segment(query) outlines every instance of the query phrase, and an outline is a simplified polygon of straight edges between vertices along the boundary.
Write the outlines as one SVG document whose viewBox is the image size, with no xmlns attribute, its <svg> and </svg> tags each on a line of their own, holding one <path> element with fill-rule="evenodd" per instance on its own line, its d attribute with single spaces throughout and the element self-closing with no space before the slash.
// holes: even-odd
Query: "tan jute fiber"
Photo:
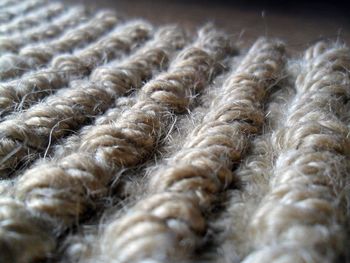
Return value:
<svg viewBox="0 0 350 263">
<path fill-rule="evenodd" d="M 289 45 L 281 40 L 261 37 L 248 49 L 239 47 L 237 38 L 210 24 L 191 32 L 176 25 L 155 26 L 144 20 L 127 19 L 111 10 L 93 10 L 80 6 L 70 6 L 46 0 L 2 0 L 0 7 L 0 263 L 62 262 L 141 263 L 172 262 L 269 263 L 350 262 L 349 240 L 350 234 L 350 138 L 350 50 L 339 41 L 319 41 L 300 53 L 290 52 Z"/>
</svg>

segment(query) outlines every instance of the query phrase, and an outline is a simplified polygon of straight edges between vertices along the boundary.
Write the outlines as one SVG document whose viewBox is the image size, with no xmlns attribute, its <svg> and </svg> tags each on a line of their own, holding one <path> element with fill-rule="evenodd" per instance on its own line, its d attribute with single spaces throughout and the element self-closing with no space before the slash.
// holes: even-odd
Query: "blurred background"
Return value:
<svg viewBox="0 0 350 263">
<path fill-rule="evenodd" d="M 75 4 L 79 3 L 87 5 L 93 8 L 113 8 L 119 13 L 130 18 L 141 17 L 146 19 L 157 25 L 168 23 L 177 23 L 191 30 L 195 29 L 207 22 L 212 22 L 234 35 L 242 46 L 249 45 L 259 36 L 263 35 L 271 37 L 278 37 L 284 40 L 293 48 L 297 50 L 301 49 L 318 40 L 323 38 L 344 41 L 350 45 L 350 11 L 346 1 L 333 0 L 325 1 L 276 1 L 222 0 L 120 0 L 63 0 L 63 2 Z"/>
</svg>

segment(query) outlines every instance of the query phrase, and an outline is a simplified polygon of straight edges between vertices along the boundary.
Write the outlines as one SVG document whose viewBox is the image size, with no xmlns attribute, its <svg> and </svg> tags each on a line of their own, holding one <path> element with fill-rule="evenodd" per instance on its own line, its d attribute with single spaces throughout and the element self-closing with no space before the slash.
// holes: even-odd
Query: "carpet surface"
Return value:
<svg viewBox="0 0 350 263">
<path fill-rule="evenodd" d="M 249 47 L 240 44 L 239 36 L 230 34 L 210 23 L 191 31 L 178 25 L 154 25 L 143 19 L 130 19 L 112 10 L 102 10 L 44 0 L 1 0 L 0 8 L 0 263 L 59 262 L 144 263 L 167 262 L 274 263 L 350 262 L 349 240 L 350 120 L 350 50 L 341 39 L 316 41 L 303 51 L 297 52 L 281 39 L 260 37 Z"/>
</svg>

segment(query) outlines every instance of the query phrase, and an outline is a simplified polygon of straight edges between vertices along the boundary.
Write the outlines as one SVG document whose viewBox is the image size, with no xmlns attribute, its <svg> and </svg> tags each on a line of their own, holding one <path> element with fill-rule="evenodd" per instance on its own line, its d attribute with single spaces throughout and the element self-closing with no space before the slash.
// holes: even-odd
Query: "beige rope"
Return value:
<svg viewBox="0 0 350 263">
<path fill-rule="evenodd" d="M 268 190 L 270 178 L 276 152 L 274 150 L 271 141 L 271 135 L 279 126 L 285 116 L 287 110 L 287 106 L 294 97 L 295 93 L 292 85 L 289 79 L 283 79 L 274 87 L 269 91 L 268 98 L 265 104 L 265 122 L 263 126 L 263 133 L 251 139 L 250 146 L 244 158 L 235 171 L 235 175 L 239 178 L 239 183 L 237 188 L 229 190 L 224 201 L 225 208 L 211 215 L 208 222 L 215 250 L 205 254 L 213 260 L 209 262 L 218 262 L 223 263 L 229 260 L 233 262 L 240 262 L 251 249 L 248 231 L 249 222 L 257 207 Z"/>
<path fill-rule="evenodd" d="M 137 20 L 121 24 L 122 19 L 111 11 L 95 11 L 46 0 L 1 0 L 0 6 L 0 263 L 71 262 L 216 262 L 220 263 L 251 262 L 340 262 L 350 259 L 350 253 L 346 246 L 350 239 L 349 231 L 350 115 L 350 51 L 342 44 L 320 42 L 307 49 L 302 59 L 285 58 L 284 44 L 277 40 L 259 39 L 246 54 L 233 58 L 233 47 L 229 36 L 211 26 L 199 29 L 193 42 L 187 44 L 188 36 L 177 26 L 167 26 L 156 29 L 147 22 Z M 232 70 L 221 75 L 230 62 Z"/>
<path fill-rule="evenodd" d="M 151 180 L 149 186 L 151 194 L 148 198 L 144 198 L 122 218 L 109 224 L 102 237 L 100 254 L 101 260 L 108 262 L 137 262 L 147 259 L 162 261 L 175 260 L 184 260 L 200 245 L 207 225 L 201 211 L 212 204 L 215 199 L 215 195 L 229 185 L 233 179 L 230 169 L 233 163 L 240 160 L 248 142 L 249 136 L 258 132 L 263 122 L 264 116 L 261 108 L 265 95 L 266 90 L 275 80 L 280 78 L 283 65 L 283 47 L 280 43 L 261 39 L 252 48 L 235 73 L 229 76 L 223 85 L 221 92 L 201 124 L 188 136 L 182 149 L 176 153 L 164 165 L 159 167 L 155 173 L 150 175 Z"/>
<path fill-rule="evenodd" d="M 6 80 L 7 79 L 20 76 L 31 69 L 35 69 L 46 64 L 56 55 L 63 52 L 69 52 L 74 49 L 84 46 L 94 41 L 113 28 L 119 20 L 115 15 L 114 12 L 106 11 L 97 12 L 94 17 L 83 24 L 66 32 L 65 34 L 56 39 L 54 39 L 48 43 L 41 43 L 37 45 L 27 46 L 20 50 L 18 54 L 5 54 L 0 59 L 0 79 Z"/>
<path fill-rule="evenodd" d="M 25 1 L 19 1 L 19 3 L 16 2 L 15 5 L 10 5 L 9 7 L 3 8 L 0 11 L 0 23 L 8 22 L 12 19 L 19 15 L 24 15 L 28 12 L 43 5 L 48 1 L 46 0 L 29 0 Z"/>
<path fill-rule="evenodd" d="M 152 151 L 159 136 L 157 133 L 160 132 L 159 113 L 165 113 L 164 107 L 160 105 L 160 101 L 147 100 L 141 99 L 131 108 L 123 113 L 116 122 L 93 126 L 84 133 L 79 136 L 81 139 L 78 151 L 60 160 L 56 163 L 52 162 L 45 164 L 46 169 L 55 170 L 61 175 L 55 175 L 54 178 L 67 178 L 67 185 L 65 186 L 61 184 L 55 185 L 51 179 L 47 180 L 49 188 L 53 191 L 61 192 L 60 187 L 67 187 L 66 191 L 72 191 L 78 200 L 72 201 L 62 196 L 62 205 L 66 202 L 65 208 L 71 206 L 75 208 L 70 212 L 66 209 L 62 211 L 65 215 L 67 221 L 74 219 L 80 213 L 76 206 L 77 203 L 81 204 L 81 209 L 85 209 L 89 206 L 90 199 L 84 195 L 80 196 L 78 193 L 85 190 L 79 188 L 86 183 L 76 185 L 77 189 L 71 189 L 72 185 L 68 181 L 74 179 L 70 171 L 76 170 L 87 171 L 82 174 L 81 180 L 92 180 L 96 182 L 90 186 L 95 187 L 87 192 L 90 194 L 105 192 L 106 182 L 110 181 L 113 171 L 113 167 L 130 166 L 139 162 Z M 187 80 L 183 78 L 184 73 L 190 74 L 183 69 L 191 70 L 191 76 L 195 76 L 198 71 L 193 71 L 196 69 L 200 70 L 205 65 L 204 71 L 208 74 L 212 66 L 206 66 L 210 62 L 210 57 L 203 51 L 190 54 L 193 50 L 193 46 L 183 51 L 172 63 L 168 73 L 161 74 L 142 88 L 141 92 L 147 90 L 147 88 L 159 83 L 164 78 L 173 78 L 178 75 L 182 83 Z M 51 172 L 37 173 L 44 170 L 42 165 L 35 168 L 24 175 L 20 180 L 18 191 L 20 196 L 29 201 L 33 196 L 33 204 L 35 204 L 36 191 L 45 191 L 45 187 L 41 186 L 37 189 L 37 182 L 44 182 L 41 180 L 47 177 Z M 127 80 L 125 72 L 113 70 L 115 72 L 110 71 L 111 77 L 120 81 L 109 84 L 117 87 L 120 86 L 121 80 Z M 53 217 L 61 209 L 54 204 L 57 203 L 53 200 L 52 206 Z M 163 56 L 157 56 L 155 61 L 158 65 L 164 62 Z M 154 44 L 149 46 L 150 50 L 147 53 L 143 52 L 141 54 L 149 54 L 154 53 Z M 145 65 L 141 69 L 146 65 L 138 58 L 133 61 L 140 65 Z M 132 67 L 122 67 L 122 70 L 129 68 L 132 74 Z M 100 73 L 96 72 L 95 77 L 104 76 Z M 192 78 L 188 80 L 192 83 L 197 80 Z M 92 167 L 89 169 L 84 168 L 85 164 Z M 45 206 L 35 208 L 38 209 L 45 209 Z M 162 36 L 159 40 L 165 37 L 163 33 Z M 125 82 L 127 87 L 129 86 L 128 82 Z M 67 165 L 65 170 L 63 163 Z M 191 88 L 186 85 L 184 88 Z M 90 174 L 85 174 L 88 170 Z"/>
<path fill-rule="evenodd" d="M 87 20 L 87 12 L 85 8 L 79 6 L 75 7 L 70 7 L 67 11 L 62 13 L 58 16 L 51 20 L 51 23 L 46 23 L 40 26 L 23 31 L 25 32 L 14 33 L 8 36 L 0 36 L 0 53 L 15 53 L 19 51 L 21 47 L 30 44 L 37 42 L 42 41 L 48 40 L 58 36 L 65 30 L 75 26 Z"/>
<path fill-rule="evenodd" d="M 26 172 L 17 184 L 17 196 L 25 202 L 27 207 L 41 213 L 49 215 L 65 225 L 69 226 L 92 205 L 92 200 L 104 194 L 108 183 L 113 178 L 113 170 L 121 164 L 131 164 L 140 161 L 129 157 L 132 155 L 126 151 L 134 152 L 135 147 L 139 148 L 139 154 L 147 155 L 155 146 L 158 135 L 153 133 L 160 127 L 159 116 L 154 113 L 165 110 L 158 102 L 140 97 L 140 101 L 122 115 L 116 124 L 98 125 L 82 136 L 81 143 L 78 152 L 69 155 L 57 162 L 50 162 L 39 165 Z M 218 66 L 216 59 L 220 59 L 225 52 L 221 49 L 226 48 L 226 43 L 219 33 L 209 36 L 201 32 L 201 42 L 206 38 L 205 44 L 218 50 L 209 50 L 209 54 L 202 50 L 200 42 L 184 50 L 171 64 L 168 73 L 161 74 L 156 78 L 154 84 L 163 79 L 171 80 L 177 75 L 179 82 L 174 82 L 174 87 L 190 89 L 197 83 L 205 84 L 205 79 L 196 79 L 197 75 L 209 80 L 214 67 Z M 149 52 L 145 50 L 135 57 L 134 64 L 141 68 L 147 69 L 149 64 L 148 59 L 158 64 L 164 62 L 163 57 L 148 55 L 157 51 L 163 53 L 162 44 L 158 47 L 153 43 L 148 46 Z M 173 40 L 167 44 L 163 43 L 165 50 L 170 49 L 169 44 L 179 48 L 184 42 L 176 32 L 170 34 L 165 32 L 160 33 L 159 41 L 163 41 L 167 37 Z M 114 85 L 127 77 L 128 69 L 130 74 L 138 68 L 122 67 L 120 73 L 113 76 L 116 81 L 119 74 L 119 81 L 109 83 L 110 86 Z M 18 245 L 25 249 L 32 247 L 18 239 Z M 125 149 L 124 153 L 109 143 L 120 145 L 119 149 Z M 140 59 L 142 54 L 145 58 L 144 62 Z M 108 143 L 108 137 L 115 138 Z M 181 97 L 189 93 L 180 93 Z M 181 86 L 188 83 L 192 86 Z M 128 138 L 129 143 L 123 141 Z M 95 77 L 102 76 L 98 73 Z M 112 154 L 113 158 L 107 159 Z M 6 241 L 6 236 L 1 236 Z M 221 57 L 215 57 L 222 53 Z M 138 136 L 132 138 L 133 134 Z M 172 36 L 176 36 L 175 41 Z M 95 134 L 94 138 L 90 137 Z"/>
<path fill-rule="evenodd" d="M 269 262 L 273 261 L 294 262 L 334 262 L 344 251 L 344 201 L 340 194 L 344 190 L 349 161 L 349 149 L 348 128 L 337 116 L 344 108 L 344 99 L 349 98 L 350 92 L 349 86 L 350 82 L 348 70 L 350 66 L 350 54 L 348 49 L 337 45 L 329 46 L 321 41 L 306 51 L 304 58 L 305 62 L 296 81 L 297 95 L 290 107 L 289 114 L 284 122 L 284 126 L 273 135 L 273 146 L 279 155 L 274 168 L 270 191 L 261 203 L 251 222 L 251 229 L 255 247 L 257 251 L 248 256 L 244 262 Z"/>
<path fill-rule="evenodd" d="M 70 87 L 62 90 L 53 95 L 49 96 L 43 101 L 30 108 L 26 111 L 11 115 L 4 121 L 0 123 L 0 159 L 2 160 L 0 168 L 1 176 L 4 176 L 14 168 L 27 157 L 31 158 L 36 157 L 27 154 L 34 154 L 50 147 L 50 142 L 63 136 L 73 129 L 78 127 L 92 117 L 106 110 L 112 102 L 114 96 L 122 95 L 121 88 L 117 87 L 113 89 L 106 89 L 103 84 L 104 79 L 100 80 L 92 76 L 90 81 L 74 81 L 70 83 Z M 87 58 L 91 62 L 95 62 L 97 57 L 103 60 L 109 57 L 119 57 L 130 50 L 137 43 L 143 42 L 145 38 L 149 35 L 151 30 L 148 23 L 140 22 L 130 22 L 124 26 L 115 34 L 101 42 L 99 48 L 84 51 L 78 56 L 59 57 L 53 64 L 57 68 L 64 70 L 75 70 L 79 71 L 82 66 L 88 67 L 90 65 L 83 65 Z M 43 84 L 52 85 L 50 75 L 38 80 L 43 82 Z M 58 78 L 57 81 L 65 81 L 64 79 Z"/>
<path fill-rule="evenodd" d="M 0 200 L 0 219 L 1 223 L 0 234 L 0 247 L 1 255 L 0 262 L 24 263 L 41 258 L 49 253 L 54 247 L 55 243 L 53 237 L 48 234 L 50 232 L 49 227 L 42 216 L 37 214 L 25 207 L 22 203 L 9 198 L 2 197 Z M 26 250 L 23 250 L 23 246 L 19 245 L 22 243 L 27 245 Z M 16 234 L 15 232 L 20 233 L 20 235 Z M 6 239 L 2 238 L 6 235 Z"/>
<path fill-rule="evenodd" d="M 95 43 L 95 42 L 80 50 L 78 50 L 72 54 L 64 54 L 56 56 L 53 60 L 49 68 L 41 70 L 23 77 L 18 80 L 12 81 L 6 84 L 0 85 L 0 106 L 3 110 L 2 115 L 9 113 L 17 106 L 20 106 L 18 110 L 24 109 L 53 91 L 65 87 L 72 80 L 89 74 L 93 68 L 105 62 L 119 57 L 129 49 L 128 46 L 132 47 L 133 43 L 126 44 L 123 42 L 129 42 L 131 36 L 135 37 L 140 41 L 147 37 L 149 24 L 144 23 L 145 27 L 139 31 L 134 26 L 132 21 L 125 26 L 118 27 Z M 130 37 L 123 37 L 126 35 Z"/>
<path fill-rule="evenodd" d="M 58 228 L 56 223 L 56 231 L 60 231 L 59 226 L 61 224 L 68 227 L 72 225 L 75 221 L 90 205 L 91 195 L 96 196 L 104 192 L 108 178 L 102 178 L 107 175 L 110 176 L 110 171 L 102 168 L 98 165 L 91 155 L 81 152 L 79 152 L 59 161 L 57 164 L 50 162 L 39 164 L 25 173 L 18 183 L 18 194 L 21 198 L 25 198 L 25 201 L 29 210 L 31 205 L 35 205 L 34 210 L 52 216 L 59 222 Z M 168 59 L 167 57 L 176 49 L 181 48 L 184 44 L 184 35 L 180 29 L 172 27 L 166 27 L 157 31 L 154 40 L 149 43 L 132 56 L 116 66 L 105 68 L 110 71 L 110 75 L 115 78 L 119 75 L 119 82 L 104 83 L 109 86 L 109 90 L 126 90 L 130 88 L 129 84 L 134 84 L 136 87 L 142 84 L 142 80 L 151 74 L 154 68 L 164 66 Z M 28 261 L 37 257 L 37 247 L 40 247 L 40 251 L 45 251 L 40 257 L 46 257 L 53 246 L 48 249 L 42 247 L 42 244 L 34 239 L 29 242 L 24 237 L 32 235 L 29 228 L 26 233 L 17 233 L 20 235 L 16 242 L 16 246 L 24 250 Z M 2 218 L 2 220 L 12 220 L 11 223 L 16 226 L 20 226 L 23 224 L 30 224 L 24 219 L 14 218 L 10 212 L 7 214 L 10 218 Z M 6 232 L 6 234 L 0 236 L 1 242 L 11 242 L 11 236 L 16 233 Z M 49 188 L 47 193 L 52 192 L 57 194 L 45 194 L 45 187 L 37 185 L 43 177 L 47 178 L 41 183 L 47 182 Z M 68 196 L 60 194 L 61 190 L 56 187 L 61 187 L 67 193 L 71 191 L 73 195 L 66 199 Z M 46 229 L 46 233 L 41 233 L 42 237 L 49 235 L 49 240 L 53 240 L 51 234 Z M 9 258 L 13 254 L 13 250 L 9 251 L 3 251 L 7 256 L 10 252 Z M 99 78 L 100 76 L 97 71 L 93 78 Z M 97 178 L 89 177 L 88 173 L 92 173 Z M 121 81 L 130 79 L 123 86 Z M 75 178 L 75 171 L 81 174 Z M 6 209 L 12 212 L 12 205 Z M 87 192 L 85 191 L 85 187 L 91 188 Z M 29 217 L 30 222 L 36 220 Z M 85 172 L 86 164 L 89 168 Z M 51 195 L 51 201 L 47 199 Z M 23 213 L 30 213 L 25 210 Z M 28 195 L 24 194 L 28 191 Z M 44 198 L 40 201 L 40 197 Z M 38 173 L 40 171 L 45 173 Z M 43 170 L 44 167 L 48 168 Z"/>
<path fill-rule="evenodd" d="M 59 3 L 54 3 L 46 5 L 42 7 L 26 14 L 25 16 L 21 16 L 13 20 L 9 23 L 0 26 L 0 34 L 11 34 L 17 31 L 21 31 L 28 28 L 36 26 L 42 23 L 46 23 L 56 16 L 62 13 L 64 9 L 63 5 Z"/>
</svg>

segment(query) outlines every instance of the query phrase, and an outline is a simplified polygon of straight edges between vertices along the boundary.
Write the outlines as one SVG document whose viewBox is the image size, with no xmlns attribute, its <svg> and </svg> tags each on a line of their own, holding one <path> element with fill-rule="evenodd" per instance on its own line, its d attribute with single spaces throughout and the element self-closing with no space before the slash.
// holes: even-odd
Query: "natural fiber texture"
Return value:
<svg viewBox="0 0 350 263">
<path fill-rule="evenodd" d="M 72 129 L 76 128 L 94 115 L 105 110 L 112 101 L 113 97 L 121 94 L 119 87 L 106 90 L 104 86 L 104 77 L 100 80 L 93 77 L 93 72 L 91 82 L 81 81 L 70 81 L 70 77 L 65 79 L 59 72 L 57 78 L 58 84 L 64 85 L 70 83 L 69 88 L 63 89 L 30 108 L 26 111 L 8 116 L 6 120 L 0 123 L 0 132 L 3 136 L 1 142 L 1 156 L 7 157 L 7 160 L 1 164 L 1 171 L 4 171 L 4 175 L 9 168 L 14 167 L 30 152 L 42 151 L 50 147 L 51 140 L 57 139 L 68 133 Z M 82 75 L 89 72 L 97 63 L 101 58 L 105 60 L 109 57 L 120 57 L 122 53 L 129 52 L 132 47 L 138 42 L 143 40 L 149 33 L 150 29 L 146 23 L 135 23 L 131 22 L 116 33 L 98 43 L 91 48 L 83 50 L 78 56 L 70 55 L 61 56 L 57 57 L 53 63 L 55 68 L 63 72 L 65 71 L 74 75 L 75 70 Z M 47 83 L 48 89 L 51 83 Z M 95 71 L 100 70 L 97 67 Z M 39 77 L 36 74 L 34 78 Z"/>
<path fill-rule="evenodd" d="M 0 37 L 0 50 L 1 54 L 8 52 L 9 53 L 14 53 L 19 51 L 21 47 L 35 42 L 48 40 L 58 36 L 60 34 L 65 30 L 66 30 L 70 27 L 73 27 L 87 19 L 86 10 L 82 7 L 73 7 L 69 9 L 65 12 L 63 12 L 51 19 L 51 23 L 47 23 L 47 21 L 41 25 L 37 27 L 31 28 L 31 27 L 24 31 L 15 32 L 10 35 Z"/>
<path fill-rule="evenodd" d="M 350 54 L 348 49 L 340 46 L 328 46 L 321 42 L 307 50 L 304 57 L 305 62 L 296 80 L 296 97 L 292 102 L 283 126 L 272 137 L 272 141 L 277 157 L 269 192 L 254 215 L 250 225 L 255 244 L 260 250 L 247 257 L 246 262 L 262 262 L 262 258 L 267 262 L 274 260 L 283 260 L 287 262 L 332 262 L 344 253 L 345 216 L 346 208 L 342 195 L 347 184 L 346 176 L 349 171 L 349 149 L 348 128 L 339 118 L 339 114 L 344 113 L 344 102 L 349 96 L 350 79 L 347 70 L 350 66 Z"/>
<path fill-rule="evenodd" d="M 0 78 L 4 80 L 22 75 L 22 74 L 31 69 L 35 69 L 40 66 L 44 65 L 52 59 L 56 54 L 61 53 L 68 52 L 74 48 L 83 46 L 99 37 L 112 28 L 118 21 L 114 14 L 109 12 L 98 12 L 92 19 L 81 25 L 68 31 L 58 39 L 32 46 L 27 46 L 23 48 L 16 54 L 3 55 L 0 60 L 0 67 L 1 69 Z"/>
<path fill-rule="evenodd" d="M 1 23 L 5 23 L 10 21 L 14 19 L 18 16 L 20 17 L 22 16 L 26 16 L 28 12 L 46 3 L 46 1 L 44 0 L 30 0 L 26 1 L 22 1 L 14 2 L 13 1 L 14 5 L 10 2 L 8 7 L 3 7 L 0 13 L 0 21 Z"/>
<path fill-rule="evenodd" d="M 288 45 L 277 39 L 259 38 L 249 50 L 237 49 L 234 37 L 209 24 L 191 33 L 177 26 L 168 25 L 157 28 L 142 20 L 128 20 L 108 10 L 96 11 L 40 0 L 3 0 L 0 6 L 0 263 L 62 262 L 288 262 L 350 262 L 346 245 L 349 240 L 349 212 L 350 132 L 350 51 L 344 44 L 328 42 L 318 42 L 306 50 L 302 59 L 288 55 Z"/>
<path fill-rule="evenodd" d="M 0 26 L 0 33 L 3 34 L 7 34 L 33 27 L 40 24 L 41 23 L 46 23 L 51 19 L 63 12 L 63 5 L 58 3 L 54 3 L 42 7 L 29 13 L 24 16 L 20 16 L 9 23 L 1 25 Z"/>
<path fill-rule="evenodd" d="M 204 118 L 205 122 L 197 127 L 188 137 L 182 149 L 157 169 L 150 182 L 150 196 L 143 200 L 124 217 L 108 226 L 102 238 L 102 253 L 103 260 L 108 261 L 112 258 L 116 258 L 121 262 L 137 261 L 146 258 L 161 260 L 174 258 L 181 259 L 201 244 L 199 237 L 205 233 L 205 221 L 201 211 L 208 209 L 215 200 L 215 195 L 231 184 L 233 176 L 230 170 L 233 163 L 240 160 L 247 143 L 248 136 L 259 131 L 263 121 L 263 115 L 260 108 L 265 94 L 265 89 L 275 80 L 279 78 L 283 67 L 283 47 L 278 43 L 266 41 L 262 39 L 257 42 L 233 74 L 228 76 L 218 97 Z"/>
</svg>

